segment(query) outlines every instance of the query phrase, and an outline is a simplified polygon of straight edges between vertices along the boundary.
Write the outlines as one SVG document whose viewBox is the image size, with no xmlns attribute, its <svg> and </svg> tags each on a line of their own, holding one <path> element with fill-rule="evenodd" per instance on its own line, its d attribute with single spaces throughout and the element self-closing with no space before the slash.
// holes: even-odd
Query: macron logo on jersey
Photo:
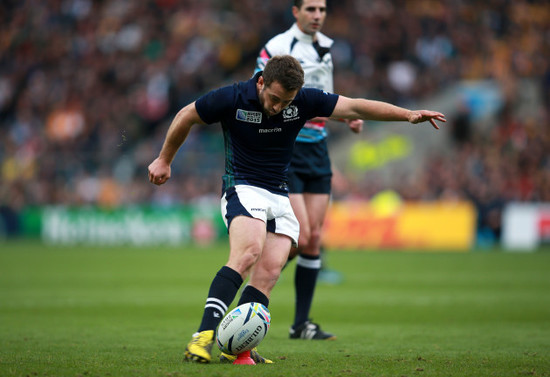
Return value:
<svg viewBox="0 0 550 377">
<path fill-rule="evenodd" d="M 261 112 L 253 111 L 248 111 L 240 109 L 237 109 L 236 115 L 236 119 L 240 121 L 251 123 L 260 124 L 262 121 L 262 114 Z"/>
</svg>

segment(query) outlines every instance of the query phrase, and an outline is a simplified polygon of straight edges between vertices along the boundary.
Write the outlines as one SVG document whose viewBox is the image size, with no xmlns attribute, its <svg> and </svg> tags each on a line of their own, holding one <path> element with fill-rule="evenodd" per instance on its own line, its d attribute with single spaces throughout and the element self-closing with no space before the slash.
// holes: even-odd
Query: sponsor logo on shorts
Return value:
<svg viewBox="0 0 550 377">
<path fill-rule="evenodd" d="M 263 208 L 251 208 L 250 211 L 262 212 L 266 212 L 267 211 Z"/>
</svg>

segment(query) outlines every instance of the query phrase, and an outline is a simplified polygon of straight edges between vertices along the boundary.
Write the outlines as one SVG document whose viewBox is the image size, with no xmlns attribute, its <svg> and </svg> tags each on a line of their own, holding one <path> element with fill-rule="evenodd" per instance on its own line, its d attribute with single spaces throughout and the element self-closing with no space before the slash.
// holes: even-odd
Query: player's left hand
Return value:
<svg viewBox="0 0 550 377">
<path fill-rule="evenodd" d="M 350 120 L 346 119 L 345 121 L 348 125 L 351 131 L 355 133 L 360 133 L 362 130 L 364 121 L 361 119 L 356 119 Z"/>
<path fill-rule="evenodd" d="M 408 118 L 408 122 L 415 124 L 427 121 L 429 121 L 435 129 L 439 129 L 439 127 L 435 121 L 446 122 L 445 115 L 441 113 L 433 111 L 425 110 L 416 110 L 410 112 Z"/>
</svg>

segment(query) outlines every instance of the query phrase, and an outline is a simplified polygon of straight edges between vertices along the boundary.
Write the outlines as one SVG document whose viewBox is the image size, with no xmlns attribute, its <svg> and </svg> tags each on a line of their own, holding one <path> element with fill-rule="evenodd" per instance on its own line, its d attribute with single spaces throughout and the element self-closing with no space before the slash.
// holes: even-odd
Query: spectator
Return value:
<svg viewBox="0 0 550 377">
<path fill-rule="evenodd" d="M 96 2 L 90 0 L 3 1 L 0 5 L 0 137 L 0 201 L 16 211 L 27 205 L 98 203 L 148 203 L 155 199 L 150 188 L 142 185 L 145 164 L 163 138 L 158 132 L 180 107 L 217 85 L 247 79 L 254 66 L 256 53 L 269 38 L 291 21 L 290 2 L 264 2 L 251 6 L 251 0 L 197 1 L 154 0 L 134 2 L 111 0 Z M 342 57 L 335 75 L 335 87 L 345 88 L 348 96 L 367 97 L 401 104 L 433 96 L 449 84 L 468 79 L 493 79 L 501 82 L 508 105 L 521 100 L 516 84 L 521 79 L 531 79 L 540 86 L 541 103 L 529 113 L 529 117 L 519 116 L 511 105 L 485 132 L 472 123 L 467 134 L 458 133 L 452 154 L 423 170 L 409 182 L 411 186 L 399 185 L 403 198 L 436 200 L 446 195 L 471 198 L 475 202 L 482 202 L 484 184 L 497 202 L 550 200 L 549 124 L 550 78 L 550 12 L 546 1 L 532 0 L 478 2 L 473 0 L 460 1 L 348 0 L 327 2 L 331 16 L 323 31 L 335 38 L 334 54 Z M 191 169 L 210 195 L 220 189 L 207 178 L 219 175 L 216 162 L 222 159 L 215 128 L 201 130 L 183 152 L 193 166 L 176 161 L 173 169 Z M 80 185 L 107 176 L 124 198 L 93 196 Z M 170 193 L 169 203 L 191 202 L 206 193 L 198 189 L 191 197 Z M 349 188 L 354 192 L 373 192 L 367 177 L 356 177 L 360 189 Z M 360 25 L 361 33 L 349 25 Z M 406 77 L 405 87 L 399 77 Z"/>
</svg>

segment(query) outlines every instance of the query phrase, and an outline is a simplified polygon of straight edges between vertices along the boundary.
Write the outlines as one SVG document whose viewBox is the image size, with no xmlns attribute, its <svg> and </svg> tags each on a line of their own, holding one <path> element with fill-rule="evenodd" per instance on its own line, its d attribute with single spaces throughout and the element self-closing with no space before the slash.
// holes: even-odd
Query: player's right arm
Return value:
<svg viewBox="0 0 550 377">
<path fill-rule="evenodd" d="M 150 182 L 159 185 L 164 183 L 171 177 L 171 170 L 170 166 L 178 150 L 186 139 L 191 129 L 194 124 L 205 124 L 199 115 L 193 102 L 180 110 L 173 120 L 167 132 L 164 143 L 158 157 L 149 165 L 148 169 Z"/>
</svg>

